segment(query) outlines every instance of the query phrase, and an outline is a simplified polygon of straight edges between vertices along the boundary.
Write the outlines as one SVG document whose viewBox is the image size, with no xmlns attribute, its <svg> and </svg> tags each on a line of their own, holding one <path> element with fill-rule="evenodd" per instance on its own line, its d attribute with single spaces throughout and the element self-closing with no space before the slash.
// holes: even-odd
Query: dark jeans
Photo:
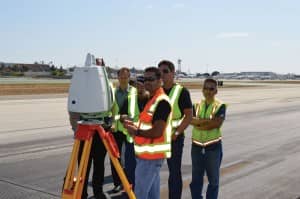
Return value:
<svg viewBox="0 0 300 199">
<path fill-rule="evenodd" d="M 93 160 L 93 173 L 92 180 L 93 192 L 96 199 L 104 199 L 105 197 L 103 193 L 104 169 L 105 170 L 104 162 L 106 154 L 106 150 L 98 133 L 95 133 L 93 140 L 90 154 L 86 173 L 84 185 L 82 195 L 82 199 L 86 199 L 88 197 L 87 188 L 90 169 L 92 160 Z M 80 161 L 83 149 L 83 142 L 81 142 L 80 145 L 78 156 L 78 161 Z"/>
<path fill-rule="evenodd" d="M 134 144 L 129 142 L 125 141 L 125 173 L 127 178 L 129 182 L 132 186 L 133 191 L 135 187 L 135 176 L 136 162 L 136 158 L 134 150 Z M 129 198 L 126 192 L 124 192 L 121 198 L 124 199 L 129 199 Z"/>
<path fill-rule="evenodd" d="M 122 132 L 118 131 L 116 132 L 114 132 L 113 135 L 115 139 L 119 149 L 120 154 L 120 158 L 122 154 L 122 146 L 126 139 L 126 137 Z M 110 161 L 111 167 L 111 171 L 113 179 L 114 186 L 116 186 L 121 185 L 121 181 L 118 175 L 116 170 L 113 165 L 112 161 Z M 118 159 L 122 167 L 123 167 L 121 163 L 121 158 Z"/>
<path fill-rule="evenodd" d="M 222 159 L 222 143 L 220 142 L 204 148 L 203 147 L 192 144 L 191 156 L 192 160 L 192 181 L 190 185 L 191 195 L 193 199 L 202 199 L 202 193 L 204 173 L 206 172 L 208 180 L 208 186 L 206 194 L 206 199 L 217 199 L 218 197 L 219 183 L 219 179 L 220 167 Z"/>
<path fill-rule="evenodd" d="M 182 194 L 182 180 L 181 167 L 183 148 L 184 144 L 184 140 L 185 138 L 183 134 L 179 135 L 176 140 L 171 142 L 171 149 L 172 155 L 171 153 L 171 158 L 167 159 L 167 162 L 169 170 L 169 177 L 168 181 L 169 191 L 169 199 L 180 199 Z"/>
<path fill-rule="evenodd" d="M 135 181 L 135 177 L 136 159 L 134 149 L 134 144 L 129 142 L 125 141 L 125 172 L 129 182 L 132 186 L 133 190 L 134 189 Z"/>
</svg>

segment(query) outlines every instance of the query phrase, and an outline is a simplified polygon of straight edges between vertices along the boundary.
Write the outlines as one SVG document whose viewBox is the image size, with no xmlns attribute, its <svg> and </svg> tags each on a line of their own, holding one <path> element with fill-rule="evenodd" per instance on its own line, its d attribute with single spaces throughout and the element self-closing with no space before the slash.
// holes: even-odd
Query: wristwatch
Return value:
<svg viewBox="0 0 300 199">
<path fill-rule="evenodd" d="M 173 134 L 175 134 L 175 136 L 179 136 L 181 134 L 177 131 Z"/>
</svg>

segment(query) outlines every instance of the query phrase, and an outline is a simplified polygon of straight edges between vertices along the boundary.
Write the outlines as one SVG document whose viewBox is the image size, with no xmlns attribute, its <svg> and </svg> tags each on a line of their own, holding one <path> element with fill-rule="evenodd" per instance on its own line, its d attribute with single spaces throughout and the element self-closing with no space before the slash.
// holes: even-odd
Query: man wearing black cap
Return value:
<svg viewBox="0 0 300 199">
<path fill-rule="evenodd" d="M 135 87 L 137 88 L 138 94 L 138 104 L 140 112 L 144 109 L 144 107 L 147 102 L 149 98 L 149 92 L 145 90 L 144 83 L 144 77 L 142 76 L 137 76 L 135 83 Z"/>
<path fill-rule="evenodd" d="M 125 144 L 125 172 L 129 181 L 132 185 L 133 189 L 134 188 L 135 182 L 135 172 L 136 162 L 134 149 L 134 145 L 132 142 L 128 142 L 126 139 Z M 141 112 L 146 104 L 149 98 L 149 92 L 146 91 L 144 85 L 144 77 L 142 76 L 138 76 L 134 82 L 133 85 L 137 88 L 138 102 L 138 106 L 139 112 Z M 129 119 L 127 118 L 128 114 L 128 100 L 125 100 L 123 105 L 120 111 L 120 113 L 122 116 L 122 120 L 125 119 Z"/>
</svg>

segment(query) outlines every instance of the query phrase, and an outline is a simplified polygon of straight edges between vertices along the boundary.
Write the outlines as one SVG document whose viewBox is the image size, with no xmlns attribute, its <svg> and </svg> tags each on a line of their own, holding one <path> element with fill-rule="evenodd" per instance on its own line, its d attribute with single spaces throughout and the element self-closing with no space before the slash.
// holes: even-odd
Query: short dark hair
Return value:
<svg viewBox="0 0 300 199">
<path fill-rule="evenodd" d="M 174 72 L 175 71 L 175 67 L 173 63 L 171 61 L 165 60 L 163 60 L 158 63 L 158 67 L 160 67 L 162 65 L 166 65 L 171 72 Z"/>
<path fill-rule="evenodd" d="M 125 67 L 121 67 L 123 68 L 120 68 L 117 72 L 118 77 L 120 73 L 123 72 L 128 72 L 130 78 L 130 72 L 129 68 Z"/>
<path fill-rule="evenodd" d="M 202 85 L 204 85 L 208 82 L 215 84 L 216 88 L 217 86 L 217 81 L 216 80 L 211 78 L 208 78 L 204 80 L 204 84 Z"/>
<path fill-rule="evenodd" d="M 143 71 L 146 72 L 151 72 L 155 73 L 155 77 L 158 79 L 162 78 L 161 77 L 161 73 L 160 70 L 156 67 L 148 67 Z"/>
</svg>

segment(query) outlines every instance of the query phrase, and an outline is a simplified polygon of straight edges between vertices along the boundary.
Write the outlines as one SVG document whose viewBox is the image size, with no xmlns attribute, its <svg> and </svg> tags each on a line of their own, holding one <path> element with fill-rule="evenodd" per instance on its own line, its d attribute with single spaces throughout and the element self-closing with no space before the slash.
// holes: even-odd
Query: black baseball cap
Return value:
<svg viewBox="0 0 300 199">
<path fill-rule="evenodd" d="M 136 79 L 137 83 L 138 82 L 144 83 L 144 76 L 137 76 Z"/>
</svg>

